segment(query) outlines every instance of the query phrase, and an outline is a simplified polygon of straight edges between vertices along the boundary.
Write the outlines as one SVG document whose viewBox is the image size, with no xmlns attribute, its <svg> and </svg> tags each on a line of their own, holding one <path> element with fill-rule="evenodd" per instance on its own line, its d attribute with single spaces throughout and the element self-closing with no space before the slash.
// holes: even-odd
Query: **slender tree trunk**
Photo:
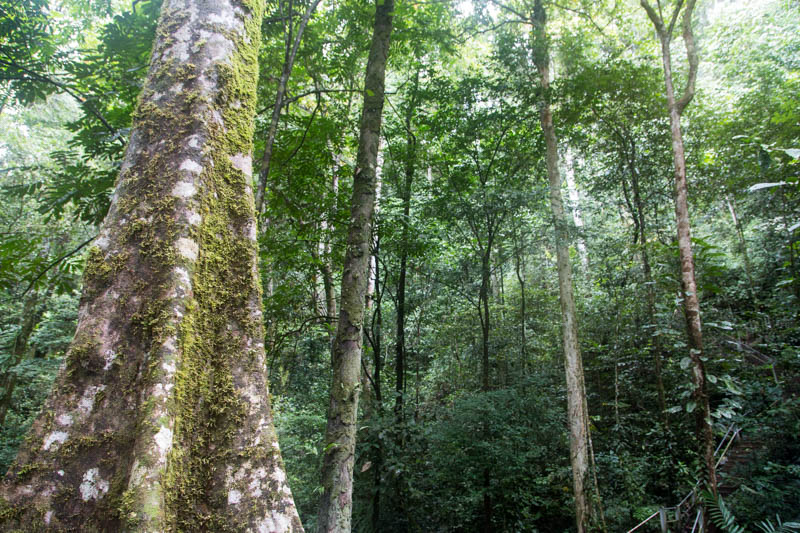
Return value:
<svg viewBox="0 0 800 533">
<path fill-rule="evenodd" d="M 340 310 L 336 337 L 332 351 L 333 371 L 322 471 L 322 494 L 318 516 L 318 533 L 349 533 L 351 529 L 353 464 L 354 460 L 365 297 L 369 275 L 369 248 L 376 191 L 377 156 L 384 98 L 385 70 L 388 56 L 394 6 L 394 0 L 377 1 L 373 36 L 367 65 L 356 172 L 354 178 L 350 220 L 341 286 Z"/>
<path fill-rule="evenodd" d="M 641 0 L 641 4 L 647 12 L 656 29 L 661 44 L 662 58 L 672 141 L 675 184 L 675 207 L 678 243 L 681 266 L 681 281 L 684 313 L 688 334 L 694 391 L 696 432 L 701 442 L 701 453 L 705 466 L 705 480 L 714 495 L 717 491 L 717 484 L 714 455 L 714 440 L 710 417 L 709 399 L 706 390 L 706 375 L 704 367 L 700 306 L 697 291 L 690 231 L 690 221 L 688 209 L 685 151 L 680 123 L 680 115 L 693 98 L 698 62 L 691 22 L 695 0 L 688 0 L 683 13 L 682 25 L 689 63 L 689 74 L 686 88 L 680 100 L 676 100 L 673 81 L 670 48 L 672 32 L 679 15 L 681 4 L 676 5 L 668 25 L 646 0 Z M 711 527 L 705 516 L 706 524 Z"/>
<path fill-rule="evenodd" d="M 5 419 L 12 402 L 13 394 L 16 384 L 16 375 L 12 373 L 13 369 L 24 360 L 29 351 L 29 340 L 36 326 L 40 322 L 45 310 L 40 303 L 40 295 L 37 291 L 33 291 L 25 298 L 19 331 L 15 337 L 11 353 L 12 357 L 9 369 L 2 377 L 2 383 L 3 395 L 0 399 L 0 428 L 4 425 Z M 50 292 L 49 289 L 42 300 L 46 302 Z"/>
<path fill-rule="evenodd" d="M 482 336 L 481 341 L 481 391 L 487 393 L 490 389 L 490 321 L 489 300 L 491 285 L 491 261 L 492 241 L 491 236 L 487 241 L 486 249 L 481 250 L 481 283 L 479 297 L 479 310 Z M 492 503 L 490 490 L 491 486 L 491 470 L 488 464 L 483 468 L 483 499 L 482 503 L 481 528 L 483 532 L 492 532 Z M 489 424 L 488 420 L 483 420 L 483 440 L 488 443 L 490 438 Z"/>
<path fill-rule="evenodd" d="M 491 286 L 491 247 L 487 246 L 482 252 L 481 259 L 481 283 L 479 297 L 479 308 L 481 323 L 481 389 L 484 393 L 490 390 L 490 348 L 489 344 L 490 328 L 489 297 L 489 293 Z"/>
<path fill-rule="evenodd" d="M 534 57 L 545 97 L 540 110 L 540 120 L 545 139 L 547 170 L 550 186 L 550 200 L 556 235 L 557 262 L 562 321 L 562 336 L 565 359 L 570 437 L 570 452 L 573 477 L 577 529 L 579 533 L 586 532 L 590 521 L 591 509 L 586 487 L 589 464 L 587 414 L 583 368 L 577 330 L 577 316 L 573 291 L 572 270 L 569 255 L 569 231 L 561 193 L 562 186 L 558 163 L 558 145 L 548 95 L 550 88 L 549 56 L 546 29 L 546 15 L 540 0 L 536 0 L 534 11 L 535 35 L 536 39 Z"/>
<path fill-rule="evenodd" d="M 521 332 L 521 348 L 520 352 L 522 357 L 523 367 L 526 363 L 526 345 L 527 341 L 526 326 L 526 293 L 523 261 L 522 254 L 522 249 L 524 246 L 524 239 L 521 235 L 521 242 L 515 242 L 514 257 L 515 272 L 520 288 L 521 303 L 520 310 Z"/>
<path fill-rule="evenodd" d="M 635 210 L 640 247 L 644 281 L 647 293 L 647 311 L 648 325 L 653 329 L 656 325 L 656 310 L 655 303 L 656 299 L 655 286 L 652 276 L 652 271 L 649 259 L 645 206 L 641 193 L 639 175 L 636 163 L 636 149 L 635 142 L 631 139 L 630 144 L 629 167 L 631 178 L 631 186 L 633 194 L 633 203 Z M 653 346 L 652 352 L 658 397 L 659 412 L 666 427 L 668 422 L 665 399 L 665 392 L 663 383 L 661 345 L 659 336 L 654 334 L 652 338 Z"/>
<path fill-rule="evenodd" d="M 403 212 L 400 257 L 400 267 L 397 287 L 396 334 L 396 390 L 395 411 L 399 424 L 403 419 L 403 395 L 405 376 L 405 352 L 406 286 L 409 239 L 409 223 L 412 187 L 416 165 L 416 139 L 411 130 L 413 113 L 415 112 L 419 79 L 419 70 L 415 75 L 410 102 L 407 105 L 405 121 L 406 133 L 406 155 L 404 165 L 404 182 L 402 192 Z"/>
<path fill-rule="evenodd" d="M 252 122 L 256 99 L 257 59 L 264 2 L 169 0 L 164 3 L 150 65 L 111 209 L 87 261 L 77 331 L 54 391 L 2 486 L 4 529 L 71 531 L 303 531 L 286 480 L 273 425 L 266 382 L 262 314 L 255 239 L 256 225 L 251 185 Z"/>
<path fill-rule="evenodd" d="M 374 397 L 379 416 L 383 415 L 382 391 L 381 384 L 382 358 L 382 302 L 383 292 L 381 288 L 380 267 L 380 233 L 376 234 L 374 247 L 375 281 L 375 308 L 372 329 L 372 347 L 374 367 L 372 379 Z M 373 531 L 379 531 L 381 503 L 383 452 L 384 454 L 382 442 L 379 438 L 373 457 L 373 473 L 374 491 L 372 501 L 372 523 Z"/>
<path fill-rule="evenodd" d="M 580 194 L 577 188 L 574 177 L 574 162 L 571 151 L 572 150 L 566 149 L 565 174 L 568 193 L 572 207 L 572 214 L 575 226 L 580 232 L 584 226 L 580 201 Z M 587 248 L 585 240 L 580 233 L 576 244 L 585 275 L 589 274 L 589 265 Z"/>
<path fill-rule="evenodd" d="M 326 317 L 325 321 L 328 330 L 329 344 L 332 347 L 335 336 L 335 329 L 334 325 L 336 321 L 337 310 L 334 282 L 334 269 L 332 251 L 332 245 L 336 205 L 336 199 L 338 195 L 338 173 L 339 169 L 338 158 L 335 158 L 336 162 L 331 183 L 331 188 L 334 199 L 334 206 L 323 221 L 323 240 L 321 254 L 322 258 L 321 263 L 321 271 L 325 295 L 326 309 Z"/>
<path fill-rule="evenodd" d="M 742 254 L 744 263 L 746 276 L 748 280 L 748 287 L 750 296 L 753 303 L 757 303 L 750 260 L 746 242 L 742 225 L 736 211 L 734 200 L 732 200 L 730 196 L 726 196 L 726 202 L 734 224 L 737 234 L 740 250 Z"/>
<path fill-rule="evenodd" d="M 255 201 L 257 215 L 263 214 L 266 189 L 269 177 L 273 148 L 281 111 L 283 107 L 287 84 L 292 71 L 297 52 L 305 29 L 320 0 L 312 0 L 309 4 L 300 21 L 294 40 L 291 39 L 292 15 L 290 11 L 288 22 L 283 65 L 281 75 L 279 80 L 269 128 L 261 161 L 261 167 Z"/>
</svg>

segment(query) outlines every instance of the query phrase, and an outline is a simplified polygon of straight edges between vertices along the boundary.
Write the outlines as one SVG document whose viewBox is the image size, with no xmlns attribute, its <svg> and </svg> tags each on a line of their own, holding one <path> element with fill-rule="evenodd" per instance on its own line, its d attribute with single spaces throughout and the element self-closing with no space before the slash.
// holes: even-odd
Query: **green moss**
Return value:
<svg viewBox="0 0 800 533">
<path fill-rule="evenodd" d="M 84 367 L 89 366 L 92 360 L 96 358 L 99 347 L 99 341 L 91 334 L 84 331 L 78 333 L 70 346 L 69 350 L 66 357 L 66 364 L 67 372 L 71 373 L 80 367 Z"/>
<path fill-rule="evenodd" d="M 62 443 L 56 453 L 63 458 L 75 457 L 79 455 L 82 451 L 104 446 L 115 440 L 118 436 L 110 430 L 108 430 L 98 433 L 79 435 L 74 435 Z"/>
<path fill-rule="evenodd" d="M 198 244 L 200 252 L 193 277 L 194 301 L 188 305 L 181 325 L 180 340 L 183 358 L 175 380 L 175 445 L 170 454 L 165 489 L 169 526 L 178 530 L 210 529 L 216 531 L 235 531 L 240 529 L 230 518 L 197 512 L 199 500 L 207 500 L 207 509 L 219 509 L 224 503 L 225 494 L 207 495 L 207 487 L 220 476 L 216 465 L 226 464 L 231 441 L 244 420 L 246 408 L 235 389 L 232 367 L 242 362 L 241 334 L 261 338 L 261 322 L 250 316 L 248 305 L 254 294 L 260 295 L 260 288 L 249 261 L 242 261 L 242 257 L 255 257 L 255 246 L 241 231 L 254 217 L 252 198 L 245 194 L 249 178 L 231 164 L 231 156 L 250 153 L 253 130 L 252 118 L 255 102 L 256 57 L 262 1 L 252 4 L 257 15 L 248 28 L 250 45 L 241 40 L 231 64 L 217 65 L 218 78 L 222 91 L 211 105 L 223 116 L 225 128 L 211 124 L 206 138 L 214 161 L 204 172 L 202 180 L 205 188 L 198 193 L 203 221 L 191 236 Z M 253 455 L 273 452 L 263 447 Z"/>
<path fill-rule="evenodd" d="M 23 481 L 31 475 L 36 472 L 44 470 L 48 470 L 50 467 L 44 463 L 38 462 L 32 462 L 24 465 L 15 472 L 15 475 L 18 481 Z"/>
</svg>

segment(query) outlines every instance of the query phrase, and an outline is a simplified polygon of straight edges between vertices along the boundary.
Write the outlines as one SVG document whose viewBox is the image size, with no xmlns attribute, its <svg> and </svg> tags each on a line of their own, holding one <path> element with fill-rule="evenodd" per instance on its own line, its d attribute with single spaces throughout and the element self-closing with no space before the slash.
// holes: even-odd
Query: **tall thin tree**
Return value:
<svg viewBox="0 0 800 533">
<path fill-rule="evenodd" d="M 684 312 L 689 342 L 689 356 L 691 360 L 693 385 L 693 396 L 696 430 L 701 443 L 701 454 L 705 464 L 704 478 L 712 493 L 716 495 L 717 487 L 716 468 L 714 456 L 714 439 L 710 416 L 710 410 L 703 356 L 702 328 L 691 239 L 687 186 L 685 151 L 680 121 L 682 113 L 694 97 L 695 85 L 699 62 L 692 27 L 692 16 L 696 1 L 688 0 L 684 6 L 684 0 L 677 0 L 666 23 L 660 1 L 655 10 L 647 0 L 640 0 L 655 28 L 661 45 L 662 64 L 664 71 L 668 111 L 671 129 L 675 185 L 675 207 L 678 243 L 681 268 L 681 283 Z M 682 34 L 687 52 L 689 67 L 687 83 L 681 98 L 676 100 L 672 71 L 671 44 L 674 28 L 682 12 Z"/>
<path fill-rule="evenodd" d="M 394 0 L 377 0 L 373 35 L 366 70 L 359 142 L 351 203 L 351 212 L 341 286 L 340 307 L 337 331 L 332 350 L 333 377 L 331 383 L 322 472 L 322 494 L 319 508 L 317 529 L 319 533 L 349 533 L 351 529 L 353 474 L 361 365 L 362 339 L 365 299 L 369 277 L 371 231 L 376 197 L 378 150 L 385 90 L 385 74 L 388 57 L 394 10 Z"/>
<path fill-rule="evenodd" d="M 587 530 L 591 514 L 590 500 L 587 495 L 587 488 L 589 465 L 588 432 L 588 411 L 585 392 L 584 374 L 577 329 L 577 315 L 573 290 L 572 271 L 569 254 L 569 229 L 562 199 L 562 184 L 559 167 L 558 143 L 550 103 L 550 59 L 548 37 L 546 26 L 546 12 L 540 0 L 535 0 L 532 19 L 533 59 L 538 72 L 543 95 L 540 107 L 540 122 L 545 138 L 547 171 L 550 189 L 550 201 L 555 229 L 557 263 L 562 321 L 562 338 L 565 361 L 570 439 L 570 454 L 573 476 L 577 532 L 582 533 Z"/>
</svg>

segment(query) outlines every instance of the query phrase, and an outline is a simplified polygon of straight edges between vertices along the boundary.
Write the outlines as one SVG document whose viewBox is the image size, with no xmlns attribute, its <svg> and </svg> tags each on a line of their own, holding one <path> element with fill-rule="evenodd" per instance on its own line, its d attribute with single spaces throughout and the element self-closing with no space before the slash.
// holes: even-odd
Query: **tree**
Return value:
<svg viewBox="0 0 800 533">
<path fill-rule="evenodd" d="M 535 0 L 533 8 L 532 54 L 543 93 L 543 98 L 540 104 L 540 123 L 545 139 L 547 172 L 550 188 L 549 195 L 556 237 L 556 248 L 562 321 L 562 338 L 567 386 L 568 416 L 570 431 L 570 453 L 573 475 L 573 487 L 575 499 L 576 525 L 579 533 L 586 531 L 591 518 L 591 508 L 586 488 L 588 482 L 589 462 L 588 410 L 585 391 L 584 374 L 577 329 L 577 314 L 573 289 L 572 272 L 569 253 L 569 228 L 563 205 L 559 164 L 558 145 L 550 103 L 550 61 L 548 37 L 546 26 L 546 12 L 540 0 Z"/>
<path fill-rule="evenodd" d="M 658 12 L 645 0 L 640 1 L 655 27 L 661 46 L 661 53 L 664 72 L 668 111 L 671 130 L 675 185 L 675 208 L 681 269 L 681 293 L 689 343 L 689 355 L 691 359 L 696 430 L 701 443 L 701 454 L 705 468 L 704 477 L 712 493 L 716 496 L 717 484 L 714 451 L 714 441 L 703 354 L 702 328 L 691 237 L 687 187 L 685 151 L 680 121 L 681 115 L 694 96 L 698 64 L 698 59 L 692 28 L 692 16 L 696 0 L 689 0 L 683 8 L 683 0 L 675 4 L 668 23 L 664 19 L 660 2 Z M 687 52 L 689 67 L 688 79 L 683 95 L 676 100 L 673 80 L 670 44 L 675 26 L 682 10 L 682 33 Z"/>
<path fill-rule="evenodd" d="M 2 518 L 5 528 L 134 531 L 171 530 L 302 531 L 285 475 L 273 426 L 266 381 L 260 289 L 257 275 L 254 209 L 250 182 L 257 53 L 264 2 L 199 4 L 188 0 L 164 5 L 150 65 L 112 207 L 87 261 L 78 329 L 55 389 L 2 486 Z"/>
<path fill-rule="evenodd" d="M 279 13 L 284 19 L 285 47 L 283 65 L 278 83 L 276 95 L 264 149 L 255 200 L 257 214 L 261 215 L 264 205 L 264 195 L 269 178 L 270 166 L 274 143 L 281 111 L 283 107 L 287 84 L 292 71 L 297 53 L 306 27 L 320 0 L 311 0 L 302 16 L 294 36 L 292 1 L 288 6 L 288 14 L 284 15 L 282 8 L 284 3 L 280 3 Z"/>
<path fill-rule="evenodd" d="M 319 507 L 317 531 L 321 533 L 347 532 L 351 531 L 353 474 L 361 365 L 362 337 L 366 292 L 369 279 L 370 249 L 377 180 L 377 158 L 385 89 L 385 74 L 388 58 L 394 7 L 394 0 L 378 0 L 376 6 L 372 41 L 367 62 L 357 160 L 350 206 L 351 211 L 341 285 L 339 320 L 332 350 L 333 377 L 331 383 L 322 472 L 323 492 Z"/>
</svg>

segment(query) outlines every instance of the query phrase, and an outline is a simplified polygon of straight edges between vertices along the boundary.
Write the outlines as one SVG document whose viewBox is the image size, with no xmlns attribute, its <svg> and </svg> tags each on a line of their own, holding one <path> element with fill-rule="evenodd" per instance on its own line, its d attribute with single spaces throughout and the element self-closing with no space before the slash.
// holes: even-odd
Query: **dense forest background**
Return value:
<svg viewBox="0 0 800 533">
<path fill-rule="evenodd" d="M 555 239 L 540 114 L 542 101 L 552 106 L 569 224 L 570 250 L 591 437 L 590 498 L 597 530 L 623 531 L 683 499 L 703 476 L 695 410 L 675 226 L 672 146 L 659 42 L 647 13 L 636 1 L 545 1 L 552 78 L 542 85 L 537 68 L 536 30 L 524 16 L 526 2 L 403 0 L 397 1 L 387 74 L 371 274 L 366 306 L 352 529 L 359 531 L 478 531 L 567 531 L 575 528 Z M 695 8 L 693 24 L 699 62 L 695 96 L 683 113 L 693 250 L 702 318 L 711 420 L 717 442 L 735 433 L 718 468 L 721 495 L 712 506 L 745 527 L 800 520 L 800 96 L 800 4 L 796 0 L 702 1 Z M 144 0 L 0 0 L 0 424 L 0 470 L 6 471 L 46 397 L 74 333 L 84 264 L 110 203 L 155 31 L 161 2 Z M 358 1 L 279 0 L 269 4 L 263 26 L 255 142 L 257 206 L 270 390 L 289 481 L 306 530 L 315 530 L 331 370 L 331 356 L 358 138 L 363 82 L 375 5 Z M 672 39 L 674 77 L 681 88 L 690 73 L 682 40 Z"/>
</svg>

